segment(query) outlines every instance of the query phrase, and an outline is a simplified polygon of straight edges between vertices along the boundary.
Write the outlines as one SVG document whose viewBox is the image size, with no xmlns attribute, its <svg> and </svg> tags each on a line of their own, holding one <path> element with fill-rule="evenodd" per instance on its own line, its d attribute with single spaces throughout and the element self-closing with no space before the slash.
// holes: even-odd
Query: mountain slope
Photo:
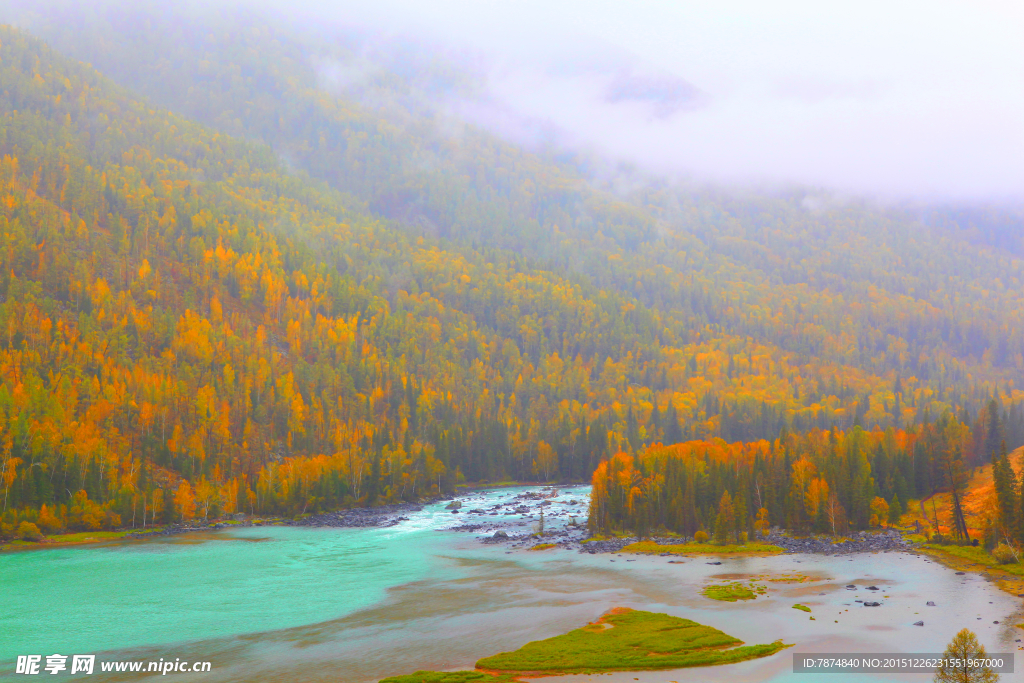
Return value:
<svg viewBox="0 0 1024 683">
<path fill-rule="evenodd" d="M 714 391 L 750 402 L 760 429 L 777 429 L 788 417 L 772 395 L 809 422 L 833 419 L 821 406 L 804 405 L 791 389 L 830 383 L 883 392 L 888 382 L 851 368 L 833 368 L 726 334 L 708 339 L 626 295 L 533 266 L 515 254 L 480 252 L 397 230 L 349 208 L 344 196 L 307 177 L 287 172 L 270 152 L 137 102 L 91 69 L 63 58 L 36 40 L 6 28 L 0 34 L 0 152 L 3 162 L 0 232 L 3 236 L 0 323 L 0 407 L 2 418 L 4 509 L 10 522 L 44 505 L 69 527 L 97 523 L 96 505 L 137 523 L 217 510 L 309 511 L 324 506 L 409 498 L 452 487 L 458 478 L 583 478 L 610 452 L 660 438 L 680 440 L 684 429 L 705 434 L 720 428 Z"/>
<path fill-rule="evenodd" d="M 521 160 L 522 176 L 507 185 L 510 208 L 532 195 L 535 203 L 490 225 L 485 217 L 506 215 L 492 195 L 474 205 L 482 212 L 470 222 L 466 184 L 444 169 L 413 191 L 402 177 L 381 176 L 372 192 L 396 188 L 395 212 L 432 201 L 431 231 L 410 217 L 374 218 L 375 198 L 353 179 L 391 143 L 378 141 L 349 160 L 344 177 L 292 169 L 269 147 L 230 136 L 137 100 L 135 95 L 15 29 L 0 31 L 0 295 L 0 480 L 6 529 L 25 519 L 52 528 L 176 519 L 237 509 L 293 514 L 339 505 L 417 498 L 467 479 L 582 479 L 613 452 L 690 438 L 773 439 L 784 429 L 900 423 L 988 397 L 1005 372 L 921 334 L 930 356 L 918 365 L 934 375 L 912 378 L 890 358 L 867 358 L 856 337 L 834 336 L 830 326 L 857 326 L 844 311 L 865 309 L 866 333 L 909 356 L 910 346 L 890 333 L 889 295 L 850 301 L 804 284 L 776 285 L 773 275 L 712 251 L 698 229 L 651 238 L 658 202 L 622 201 L 548 161 L 477 132 L 471 151 L 490 148 Z M 996 414 L 1011 440 L 1021 436 L 1020 403 Z M 789 329 L 796 317 L 830 317 L 819 328 Z M 386 120 L 360 108 L 354 117 L 387 132 Z M 711 222 L 717 205 L 697 202 L 689 212 Z M 731 220 L 720 216 L 718 238 L 728 238 Z M 330 151 L 307 155 L 336 164 Z M 562 182 L 564 200 L 547 202 Z"/>
<path fill-rule="evenodd" d="M 590 172 L 596 160 L 530 152 L 447 116 L 435 103 L 457 102 L 480 95 L 471 70 L 405 44 L 385 45 L 325 27 L 316 33 L 290 28 L 286 19 L 273 23 L 258 12 L 169 11 L 148 3 L 51 3 L 46 13 L 24 21 L 156 102 L 231 134 L 265 142 L 290 163 L 361 200 L 371 211 L 402 223 L 406 232 L 430 234 L 477 248 L 510 250 L 607 290 L 619 291 L 697 331 L 709 325 L 724 333 L 757 338 L 798 354 L 926 382 L 944 406 L 982 406 L 996 383 L 1006 387 L 1024 368 L 1024 306 L 1020 296 L 1024 265 L 1017 251 L 977 246 L 957 229 L 925 225 L 909 213 L 858 202 L 840 202 L 806 191 L 771 197 L 682 188 L 613 172 L 607 184 Z M 931 223 L 956 225 L 956 211 L 931 215 Z M 331 79 L 334 72 L 361 74 L 354 84 Z"/>
</svg>

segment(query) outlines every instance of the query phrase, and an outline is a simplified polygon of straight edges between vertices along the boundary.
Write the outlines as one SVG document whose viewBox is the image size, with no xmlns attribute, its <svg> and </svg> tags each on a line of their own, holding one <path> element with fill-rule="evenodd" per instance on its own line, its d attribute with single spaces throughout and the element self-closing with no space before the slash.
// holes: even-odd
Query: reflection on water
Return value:
<svg viewBox="0 0 1024 683">
<path fill-rule="evenodd" d="M 254 581 L 241 608 L 257 616 L 254 625 L 275 622 L 270 612 L 295 598 L 302 603 L 290 615 L 313 614 L 318 603 L 322 617 L 274 628 L 261 628 L 190 639 L 188 628 L 181 631 L 188 644 L 147 646 L 117 653 L 117 658 L 210 660 L 215 668 L 203 681 L 371 682 L 384 676 L 422 669 L 469 668 L 479 658 L 579 627 L 615 605 L 662 611 L 712 625 L 751 644 L 781 638 L 798 646 L 762 660 L 700 670 L 544 680 L 593 681 L 809 681 L 791 673 L 792 652 L 940 652 L 958 629 L 969 625 L 991 651 L 1014 651 L 1016 601 L 975 576 L 960 576 L 922 557 L 896 553 L 846 557 L 790 556 L 763 558 L 723 558 L 720 567 L 696 558 L 669 565 L 667 558 L 643 557 L 627 564 L 617 558 L 564 551 L 506 554 L 503 547 L 478 544 L 470 535 L 434 532 L 429 521 L 419 520 L 420 530 L 339 530 L 259 529 L 259 536 L 273 538 L 271 543 L 233 545 L 233 553 L 257 547 L 285 555 L 271 581 Z M 740 603 L 715 602 L 699 595 L 702 585 L 723 580 L 758 580 L 768 587 L 768 596 Z M 23 639 L 16 646 L 27 652 L 65 651 L 52 634 L 36 648 Z M 374 542 L 324 544 L 325 538 L 354 536 L 370 531 Z M 798 574 L 808 577 L 803 583 L 776 583 L 760 577 Z M 884 606 L 866 609 L 857 600 L 878 599 Z M 790 608 L 796 601 L 813 608 L 811 615 Z M 844 683 L 859 683 L 855 674 L 833 676 Z M 334 554 L 349 556 L 346 563 L 322 557 Z M 130 681 L 132 676 L 120 673 L 109 680 Z M 369 598 L 359 603 L 361 581 Z M 142 630 L 146 636 L 144 620 L 131 625 Z M 207 548 L 195 545 L 188 554 Z"/>
</svg>

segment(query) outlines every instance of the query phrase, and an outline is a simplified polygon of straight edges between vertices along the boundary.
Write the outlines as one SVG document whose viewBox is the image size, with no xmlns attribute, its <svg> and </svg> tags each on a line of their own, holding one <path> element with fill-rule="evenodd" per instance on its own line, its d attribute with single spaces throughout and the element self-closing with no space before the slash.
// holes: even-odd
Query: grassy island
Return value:
<svg viewBox="0 0 1024 683">
<path fill-rule="evenodd" d="M 708 598 L 721 601 L 735 602 L 739 600 L 751 600 L 766 592 L 765 586 L 756 583 L 744 584 L 740 582 L 735 582 L 727 584 L 719 584 L 706 586 L 700 593 Z"/>
<path fill-rule="evenodd" d="M 619 671 L 661 670 L 734 663 L 771 655 L 788 646 L 781 642 L 744 646 L 742 641 L 712 627 L 674 616 L 616 607 L 597 621 L 563 635 L 528 643 L 516 651 L 497 654 L 477 661 L 477 671 L 461 672 L 417 672 L 413 674 L 384 679 L 381 683 L 447 683 L 511 681 L 517 676 L 592 674 Z"/>
<path fill-rule="evenodd" d="M 541 543 L 527 549 L 533 551 L 541 551 L 551 549 L 557 547 L 557 544 L 553 543 Z"/>
</svg>

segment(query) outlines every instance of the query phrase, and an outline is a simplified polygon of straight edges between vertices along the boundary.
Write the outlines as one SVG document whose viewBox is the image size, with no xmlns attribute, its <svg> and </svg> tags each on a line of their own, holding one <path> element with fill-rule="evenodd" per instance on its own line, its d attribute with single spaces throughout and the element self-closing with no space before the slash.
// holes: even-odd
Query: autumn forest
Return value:
<svg viewBox="0 0 1024 683">
<path fill-rule="evenodd" d="M 267 23 L 191 25 L 187 16 L 159 37 L 146 28 L 159 5 L 144 2 L 115 18 L 93 3 L 65 5 L 78 19 L 54 25 L 24 9 L 0 37 L 0 538 L 29 521 L 45 533 L 146 526 L 245 513 L 286 516 L 448 495 L 461 483 L 594 482 L 591 530 L 706 532 L 730 538 L 771 525 L 835 533 L 897 519 L 909 500 L 963 488 L 969 472 L 1024 444 L 1024 243 L 998 211 L 900 208 L 859 201 L 808 203 L 809 192 L 735 193 L 641 177 L 635 169 L 606 170 L 585 154 L 518 145 L 428 106 L 433 95 L 473 92 L 473 78 L 440 61 L 420 60 L 341 93 L 324 84 L 311 64 L 351 59 L 358 49 Z M 1003 469 L 1002 528 L 1024 535 L 1014 471 Z"/>
</svg>

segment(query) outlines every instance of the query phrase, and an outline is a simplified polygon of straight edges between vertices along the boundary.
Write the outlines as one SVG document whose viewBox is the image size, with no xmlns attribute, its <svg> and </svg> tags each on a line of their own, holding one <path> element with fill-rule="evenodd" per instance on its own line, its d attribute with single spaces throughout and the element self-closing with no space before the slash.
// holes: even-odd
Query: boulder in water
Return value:
<svg viewBox="0 0 1024 683">
<path fill-rule="evenodd" d="M 918 626 L 924 626 L 924 622 L 922 621 L 918 621 L 913 624 L 913 625 Z"/>
</svg>

